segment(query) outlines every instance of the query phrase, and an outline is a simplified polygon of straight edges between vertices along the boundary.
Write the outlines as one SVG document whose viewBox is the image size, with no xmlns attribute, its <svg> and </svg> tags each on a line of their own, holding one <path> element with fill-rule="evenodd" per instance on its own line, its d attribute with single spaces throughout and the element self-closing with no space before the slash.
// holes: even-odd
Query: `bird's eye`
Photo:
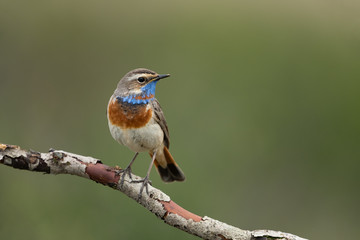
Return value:
<svg viewBox="0 0 360 240">
<path fill-rule="evenodd" d="M 140 77 L 137 79 L 139 83 L 142 83 L 146 81 L 146 78 L 142 77 Z"/>
</svg>

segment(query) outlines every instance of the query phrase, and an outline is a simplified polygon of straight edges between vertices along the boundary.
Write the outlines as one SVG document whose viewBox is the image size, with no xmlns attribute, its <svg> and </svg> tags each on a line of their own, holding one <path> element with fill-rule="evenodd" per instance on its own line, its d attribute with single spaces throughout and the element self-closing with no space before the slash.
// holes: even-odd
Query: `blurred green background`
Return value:
<svg viewBox="0 0 360 240">
<path fill-rule="evenodd" d="M 172 153 L 188 178 L 184 183 L 163 184 L 154 169 L 151 176 L 154 185 L 170 195 L 175 202 L 201 216 L 206 215 L 244 229 L 270 229 L 288 232 L 312 239 L 352 239 L 358 235 L 360 202 L 359 178 L 360 154 L 360 2 L 355 0 L 339 1 L 318 0 L 290 1 L 281 0 L 269 1 L 186 1 L 111 1 L 77 0 L 20 1 L 0 0 L 0 142 L 46 152 L 50 147 L 99 158 L 107 165 L 124 167 L 131 159 L 133 153 L 113 140 L 109 133 L 105 113 L 107 102 L 121 77 L 133 68 L 144 67 L 163 73 L 171 73 L 172 77 L 159 83 L 157 89 L 157 97 L 162 105 L 170 129 Z M 16 170 L 0 165 L 0 239 L 88 239 L 198 239 L 165 224 L 138 204 L 116 191 L 74 176 L 64 175 L 55 176 Z M 148 154 L 142 154 L 133 167 L 135 174 L 144 176 L 150 160 Z"/>
</svg>

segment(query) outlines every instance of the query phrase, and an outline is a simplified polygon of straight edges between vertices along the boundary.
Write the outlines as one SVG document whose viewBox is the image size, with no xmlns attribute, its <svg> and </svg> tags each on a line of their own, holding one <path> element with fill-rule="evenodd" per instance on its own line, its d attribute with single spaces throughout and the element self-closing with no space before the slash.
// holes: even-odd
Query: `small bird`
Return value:
<svg viewBox="0 0 360 240">
<path fill-rule="evenodd" d="M 131 167 L 139 153 L 140 152 L 149 152 L 152 159 L 146 175 L 142 180 L 132 182 L 142 182 L 139 195 L 139 199 L 141 198 L 144 186 L 148 195 L 148 183 L 150 183 L 149 174 L 154 163 L 161 177 L 164 182 L 184 181 L 185 177 L 182 171 L 176 163 L 169 151 L 169 133 L 166 121 L 162 110 L 158 101 L 155 97 L 155 88 L 159 80 L 169 77 L 169 74 L 157 74 L 156 72 L 143 68 L 138 68 L 127 73 L 119 82 L 116 89 L 110 99 L 107 108 L 107 115 L 109 127 L 112 136 L 116 141 L 132 150 L 136 153 L 127 167 L 118 171 L 118 175 L 123 172 L 119 186 L 123 185 L 125 176 L 127 173 L 132 181 L 131 171 Z"/>
</svg>

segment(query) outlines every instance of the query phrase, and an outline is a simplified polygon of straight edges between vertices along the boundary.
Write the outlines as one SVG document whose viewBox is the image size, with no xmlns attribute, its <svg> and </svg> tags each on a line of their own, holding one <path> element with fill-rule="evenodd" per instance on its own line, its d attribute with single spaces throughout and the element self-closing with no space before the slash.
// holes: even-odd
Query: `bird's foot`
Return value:
<svg viewBox="0 0 360 240">
<path fill-rule="evenodd" d="M 142 193 L 144 189 L 144 187 L 145 187 L 147 195 L 149 195 L 148 184 L 152 185 L 151 180 L 150 180 L 148 175 L 146 176 L 144 176 L 146 177 L 140 180 L 134 180 L 131 182 L 138 183 L 142 183 L 138 197 L 138 202 L 142 197 Z"/>
<path fill-rule="evenodd" d="M 122 174 L 121 176 L 120 183 L 120 187 L 121 189 L 123 185 L 125 180 L 125 176 L 128 175 L 132 182 L 132 180 L 131 167 L 128 167 L 124 169 L 117 170 L 115 174 L 119 176 L 121 174 Z"/>
</svg>

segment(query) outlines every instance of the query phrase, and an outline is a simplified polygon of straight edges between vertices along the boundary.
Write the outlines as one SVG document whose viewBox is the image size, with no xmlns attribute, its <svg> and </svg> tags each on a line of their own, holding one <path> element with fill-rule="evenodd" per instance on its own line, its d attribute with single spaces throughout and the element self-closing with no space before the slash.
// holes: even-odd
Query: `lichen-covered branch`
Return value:
<svg viewBox="0 0 360 240">
<path fill-rule="evenodd" d="M 228 239 L 251 240 L 283 239 L 286 240 L 304 240 L 304 239 L 291 234 L 268 230 L 254 230 L 256 231 L 243 230 L 211 218 L 206 216 L 201 217 L 184 209 L 171 200 L 165 193 L 149 185 L 149 195 L 143 193 L 142 199 L 138 199 L 138 194 L 140 190 L 141 183 L 132 182 L 126 175 L 124 183 L 121 188 L 119 182 L 120 176 L 115 174 L 117 169 L 104 165 L 100 160 L 90 157 L 83 156 L 58 150 L 51 150 L 47 153 L 41 153 L 30 150 L 24 150 L 17 146 L 4 144 L 0 144 L 0 163 L 14 168 L 32 171 L 42 172 L 52 174 L 69 174 L 87 178 L 122 192 L 142 205 L 166 223 L 172 226 L 204 239 Z M 139 176 L 132 175 L 134 180 L 142 179 Z"/>
</svg>

